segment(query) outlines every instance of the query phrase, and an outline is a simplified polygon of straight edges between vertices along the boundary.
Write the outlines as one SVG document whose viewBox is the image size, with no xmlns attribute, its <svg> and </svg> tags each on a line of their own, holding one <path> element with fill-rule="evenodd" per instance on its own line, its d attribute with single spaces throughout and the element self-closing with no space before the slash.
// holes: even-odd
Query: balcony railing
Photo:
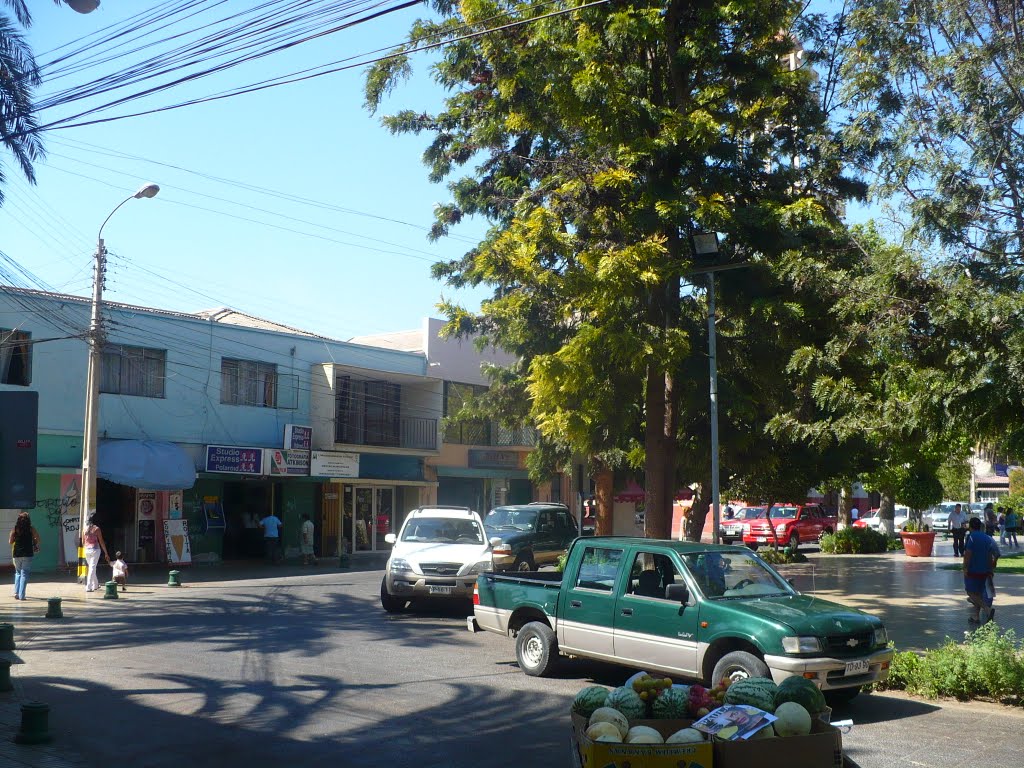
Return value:
<svg viewBox="0 0 1024 768">
<path fill-rule="evenodd" d="M 438 445 L 437 436 L 438 420 L 433 418 L 411 417 L 401 417 L 381 423 L 362 423 L 355 419 L 340 419 L 336 421 L 335 442 L 344 444 L 402 448 L 416 450 L 437 450 Z"/>
<path fill-rule="evenodd" d="M 472 422 L 450 422 L 445 427 L 443 438 L 444 442 L 451 444 L 488 446 L 496 447 L 511 446 L 525 446 L 534 447 L 537 443 L 537 431 L 531 427 L 507 428 L 495 422 L 476 421 Z"/>
</svg>

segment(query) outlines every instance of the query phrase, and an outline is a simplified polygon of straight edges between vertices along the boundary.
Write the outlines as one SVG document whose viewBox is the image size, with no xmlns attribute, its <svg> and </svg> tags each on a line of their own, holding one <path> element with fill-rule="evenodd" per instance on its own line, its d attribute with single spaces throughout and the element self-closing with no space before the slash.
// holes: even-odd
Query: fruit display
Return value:
<svg viewBox="0 0 1024 768">
<path fill-rule="evenodd" d="M 674 733 L 664 740 L 666 744 L 701 743 L 705 741 L 705 737 L 703 733 L 693 728 L 684 728 Z"/>
<path fill-rule="evenodd" d="M 572 712 L 579 714 L 584 717 L 589 718 L 595 710 L 605 706 L 608 695 L 608 690 L 601 686 L 588 686 L 577 693 L 572 706 Z"/>
<path fill-rule="evenodd" d="M 629 719 L 634 720 L 646 717 L 647 711 L 646 701 L 631 687 L 622 686 L 611 691 L 606 699 L 605 706 L 618 710 Z"/>
<path fill-rule="evenodd" d="M 702 686 L 698 685 L 690 686 L 689 692 L 688 707 L 690 716 L 694 718 L 699 718 L 705 716 L 712 710 L 717 708 L 719 704 L 711 695 L 709 691 Z"/>
<path fill-rule="evenodd" d="M 670 689 L 673 681 L 669 678 L 655 678 L 645 673 L 632 679 L 631 687 L 640 697 L 643 701 L 652 702 L 661 695 L 663 691 Z"/>
<path fill-rule="evenodd" d="M 799 676 L 793 676 L 786 679 L 779 685 L 774 699 L 775 707 L 787 702 L 794 702 L 800 705 L 810 713 L 814 714 L 824 711 L 827 706 L 824 696 L 816 684 L 811 681 Z"/>
<path fill-rule="evenodd" d="M 689 690 L 684 687 L 671 687 L 661 692 L 650 706 L 652 717 L 656 719 L 682 719 L 689 716 Z"/>
<path fill-rule="evenodd" d="M 812 720 L 808 711 L 801 705 L 794 702 L 784 702 L 775 710 L 775 714 L 778 719 L 773 724 L 776 734 L 781 737 L 806 735 L 810 733 L 812 725 Z"/>
<path fill-rule="evenodd" d="M 603 707 L 596 710 L 590 717 L 588 723 L 588 727 L 603 723 L 609 724 L 616 728 L 619 735 L 619 740 L 623 739 L 629 731 L 629 724 L 627 718 L 619 711 L 610 707 Z"/>
<path fill-rule="evenodd" d="M 772 680 L 767 678 L 748 678 L 734 681 L 728 688 L 723 698 L 723 704 L 744 704 L 756 707 L 767 712 L 773 712 L 775 707 L 775 695 L 778 688 Z"/>
<path fill-rule="evenodd" d="M 608 742 L 617 743 L 622 741 L 622 735 L 618 728 L 611 722 L 597 722 L 588 726 L 586 732 L 586 736 L 593 741 L 598 742 Z"/>
<path fill-rule="evenodd" d="M 656 729 L 646 726 L 638 725 L 629 729 L 626 736 L 625 742 L 632 744 L 660 744 L 664 743 L 664 739 Z"/>
</svg>

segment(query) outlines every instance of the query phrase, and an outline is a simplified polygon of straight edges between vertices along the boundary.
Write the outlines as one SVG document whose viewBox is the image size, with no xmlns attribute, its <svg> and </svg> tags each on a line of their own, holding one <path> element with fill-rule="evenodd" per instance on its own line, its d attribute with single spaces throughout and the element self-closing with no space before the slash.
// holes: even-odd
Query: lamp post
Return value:
<svg viewBox="0 0 1024 768">
<path fill-rule="evenodd" d="M 99 228 L 94 268 L 94 281 L 88 344 L 88 355 L 85 422 L 83 440 L 82 483 L 80 499 L 80 521 L 78 551 L 78 577 L 81 581 L 85 575 L 84 543 L 82 539 L 86 522 L 96 510 L 98 434 L 99 430 L 99 388 L 103 342 L 103 334 L 101 316 L 103 287 L 106 263 L 106 251 L 102 234 L 107 222 L 124 204 L 133 199 L 152 198 L 159 192 L 159 185 L 149 182 L 116 206 L 107 216 Z"/>
<path fill-rule="evenodd" d="M 712 488 L 713 544 L 720 543 L 720 497 L 718 413 L 718 388 L 717 365 L 715 287 L 714 270 L 706 273 L 708 304 L 708 332 L 709 374 L 710 384 L 709 388 L 710 404 L 709 410 L 711 453 L 710 459 Z M 693 236 L 694 253 L 698 256 L 715 256 L 718 252 L 718 241 L 716 233 L 698 233 Z"/>
</svg>

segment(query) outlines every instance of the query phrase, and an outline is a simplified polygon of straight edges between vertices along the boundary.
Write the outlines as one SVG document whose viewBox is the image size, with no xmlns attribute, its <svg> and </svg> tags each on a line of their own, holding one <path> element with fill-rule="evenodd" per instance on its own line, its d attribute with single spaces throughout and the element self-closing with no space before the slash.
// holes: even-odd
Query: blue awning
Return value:
<svg viewBox="0 0 1024 768">
<path fill-rule="evenodd" d="M 107 440 L 99 443 L 97 476 L 112 482 L 137 488 L 153 490 L 183 490 L 193 488 L 196 478 L 196 471 L 193 459 L 180 447 L 174 443 L 142 440 Z"/>
</svg>

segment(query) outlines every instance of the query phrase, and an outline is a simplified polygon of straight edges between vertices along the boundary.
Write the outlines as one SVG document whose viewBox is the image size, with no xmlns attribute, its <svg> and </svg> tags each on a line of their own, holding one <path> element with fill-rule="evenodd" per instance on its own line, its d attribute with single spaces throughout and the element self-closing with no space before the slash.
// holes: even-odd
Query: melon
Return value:
<svg viewBox="0 0 1024 768">
<path fill-rule="evenodd" d="M 752 706 L 767 712 L 772 712 L 775 707 L 775 695 L 777 691 L 777 687 L 773 681 L 767 678 L 748 678 L 735 681 L 726 691 L 723 700 L 723 704 L 742 704 Z"/>
<path fill-rule="evenodd" d="M 600 686 L 588 686 L 577 693 L 572 706 L 572 712 L 588 718 L 592 715 L 595 710 L 604 706 L 608 695 L 608 690 Z"/>
<path fill-rule="evenodd" d="M 749 737 L 749 740 L 772 738 L 776 736 L 775 730 L 771 724 L 759 730 Z"/>
<path fill-rule="evenodd" d="M 586 731 L 586 737 L 592 741 L 604 741 L 621 742 L 622 736 L 617 726 L 610 722 L 596 722 L 588 727 Z"/>
<path fill-rule="evenodd" d="M 633 720 L 645 718 L 647 711 L 646 703 L 631 687 L 620 687 L 611 691 L 606 699 L 605 706 L 618 710 L 628 719 Z"/>
<path fill-rule="evenodd" d="M 775 708 L 786 702 L 794 702 L 799 704 L 811 713 L 821 712 L 827 707 L 823 694 L 815 683 L 802 677 L 793 676 L 784 680 L 779 686 L 774 698 Z"/>
<path fill-rule="evenodd" d="M 657 719 L 683 719 L 688 717 L 688 704 L 689 698 L 688 691 L 675 688 L 670 688 L 663 691 L 654 701 L 651 708 L 653 717 Z"/>
<path fill-rule="evenodd" d="M 635 726 L 630 728 L 625 738 L 625 742 L 631 744 L 660 744 L 664 743 L 664 739 L 656 729 L 646 726 Z"/>
<path fill-rule="evenodd" d="M 670 735 L 665 741 L 666 744 L 702 743 L 705 739 L 703 733 L 693 728 L 684 728 Z"/>
<path fill-rule="evenodd" d="M 624 738 L 629 729 L 629 725 L 626 717 L 620 711 L 607 707 L 601 707 L 593 712 L 588 722 L 588 726 L 592 726 L 598 723 L 609 723 L 616 727 L 619 733 L 620 740 Z"/>
<path fill-rule="evenodd" d="M 809 734 L 812 726 L 812 720 L 808 711 L 802 706 L 794 702 L 785 702 L 776 709 L 775 714 L 778 719 L 772 724 L 778 736 L 784 737 Z"/>
</svg>

